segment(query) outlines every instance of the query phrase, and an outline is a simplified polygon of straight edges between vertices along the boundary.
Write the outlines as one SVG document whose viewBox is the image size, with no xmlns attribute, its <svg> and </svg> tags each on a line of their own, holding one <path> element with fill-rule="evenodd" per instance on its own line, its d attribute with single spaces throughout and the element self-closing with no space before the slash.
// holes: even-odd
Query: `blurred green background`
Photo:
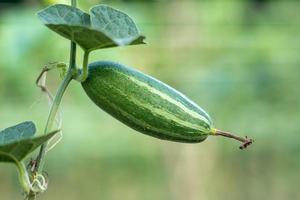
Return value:
<svg viewBox="0 0 300 200">
<path fill-rule="evenodd" d="M 134 67 L 163 81 L 183 92 L 211 114 L 216 127 L 236 133 L 253 137 L 255 144 L 245 151 L 239 151 L 237 142 L 222 138 L 208 138 L 205 142 L 198 144 L 182 144 L 158 140 L 133 131 L 96 107 L 87 97 L 78 83 L 73 82 L 66 93 L 62 105 L 64 139 L 47 155 L 46 168 L 50 178 L 48 191 L 40 196 L 42 200 L 62 199 L 67 200 L 95 199 L 108 200 L 198 200 L 203 199 L 207 200 L 300 199 L 299 183 L 300 177 L 300 46 L 300 1 L 243 0 L 239 1 L 203 0 L 155 0 L 115 1 L 79 0 L 79 6 L 87 11 L 90 6 L 99 3 L 105 3 L 124 11 L 134 18 L 143 34 L 147 36 L 147 45 L 125 47 L 100 50 L 92 53 L 90 60 L 113 60 Z M 0 11 L 0 125 L 1 129 L 25 120 L 32 120 L 37 123 L 39 134 L 43 131 L 49 109 L 46 99 L 35 85 L 34 81 L 44 65 L 51 61 L 61 61 L 68 62 L 69 42 L 46 28 L 38 20 L 35 13 L 51 3 L 69 3 L 69 1 L 51 0 L 46 1 L 20 0 L 16 3 L 1 1 Z M 0 164 L 0 200 L 22 199 L 21 189 L 18 184 L 16 169 L 8 164 Z M 54 93 L 60 80 L 57 70 L 48 74 L 48 86 Z M 81 63 L 82 52 L 78 50 L 78 63 Z"/>
</svg>

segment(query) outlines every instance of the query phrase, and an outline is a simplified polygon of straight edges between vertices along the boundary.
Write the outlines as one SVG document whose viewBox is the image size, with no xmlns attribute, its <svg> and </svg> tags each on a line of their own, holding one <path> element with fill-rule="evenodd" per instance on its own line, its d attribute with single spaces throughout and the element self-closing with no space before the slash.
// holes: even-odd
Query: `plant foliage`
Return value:
<svg viewBox="0 0 300 200">
<path fill-rule="evenodd" d="M 60 4 L 56 4 L 44 9 L 38 13 L 39 17 L 46 26 L 60 35 L 76 43 L 86 51 L 104 48 L 127 45 L 143 44 L 145 37 L 140 34 L 136 25 L 132 19 L 126 14 L 120 11 L 105 5 L 98 5 L 90 9 L 90 14 L 86 13 L 79 9 L 71 6 Z"/>
</svg>

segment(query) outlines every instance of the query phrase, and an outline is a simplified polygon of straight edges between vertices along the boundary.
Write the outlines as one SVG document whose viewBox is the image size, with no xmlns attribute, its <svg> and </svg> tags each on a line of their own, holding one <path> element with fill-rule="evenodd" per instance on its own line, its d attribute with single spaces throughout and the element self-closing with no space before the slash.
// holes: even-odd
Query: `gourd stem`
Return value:
<svg viewBox="0 0 300 200">
<path fill-rule="evenodd" d="M 61 84 L 56 94 L 49 114 L 44 132 L 44 134 L 48 134 L 51 129 L 58 110 L 60 104 L 64 93 L 69 84 L 73 78 L 74 77 L 74 73 L 76 69 L 76 43 L 75 43 L 71 41 L 70 48 L 70 58 L 69 67 L 68 71 Z M 41 146 L 41 147 L 38 155 L 36 159 L 36 163 L 33 172 L 32 171 L 33 174 L 42 171 L 44 162 L 44 157 L 46 153 L 47 142 Z M 30 191 L 28 196 L 28 200 L 35 200 L 36 198 L 36 194 L 34 191 Z M 77 0 L 71 0 L 71 6 L 76 7 L 77 3 Z"/>
<path fill-rule="evenodd" d="M 68 71 L 59 88 L 54 99 L 51 109 L 49 114 L 44 132 L 44 134 L 45 134 L 49 133 L 52 127 L 55 118 L 63 95 L 70 82 L 73 78 L 74 72 L 76 68 L 76 43 L 72 42 L 71 41 L 70 48 L 70 56 L 69 67 Z M 43 163 L 42 163 L 46 148 L 47 143 L 46 143 L 41 146 L 39 154 L 37 157 L 36 161 L 36 165 L 34 171 L 35 172 L 41 171 Z M 72 0 L 71 3 L 72 6 L 76 7 L 76 0 Z"/>
<path fill-rule="evenodd" d="M 71 41 L 70 48 L 70 58 L 69 67 L 68 71 L 59 88 L 54 99 L 51 109 L 49 114 L 44 132 L 44 134 L 47 134 L 50 130 L 51 129 L 56 115 L 63 95 L 66 89 L 73 77 L 74 71 L 76 67 L 76 43 L 75 43 Z M 41 162 L 43 157 L 45 153 L 46 145 L 46 143 L 41 146 L 39 155 L 38 156 L 36 162 L 35 172 L 40 171 L 40 168 L 42 168 Z M 77 5 L 77 0 L 71 0 L 71 6 L 76 7 Z"/>
<path fill-rule="evenodd" d="M 83 63 L 81 73 L 78 73 L 77 77 L 75 77 L 76 80 L 80 82 L 83 82 L 87 79 L 88 75 L 88 63 L 89 55 L 90 51 L 85 51 L 84 54 Z"/>
<path fill-rule="evenodd" d="M 44 132 L 44 134 L 45 134 L 49 133 L 51 129 L 55 119 L 62 97 L 66 89 L 73 77 L 73 71 L 70 67 L 69 69 L 57 92 L 52 105 L 48 118 Z M 36 163 L 33 170 L 32 174 L 34 175 L 35 174 L 38 172 L 42 172 L 43 167 L 44 163 L 44 159 L 46 152 L 47 142 L 43 144 L 42 144 L 38 155 L 36 159 Z M 34 191 L 30 191 L 28 196 L 28 200 L 34 200 L 36 196 L 36 194 Z"/>
<path fill-rule="evenodd" d="M 253 143 L 253 140 L 249 138 L 247 138 L 247 135 L 245 138 L 234 135 L 232 133 L 219 130 L 216 129 L 214 134 L 211 135 L 216 136 L 221 136 L 231 138 L 239 141 L 242 142 L 242 143 L 239 148 L 241 149 L 245 149 L 245 148 Z"/>
<path fill-rule="evenodd" d="M 64 93 L 69 84 L 73 77 L 73 71 L 70 67 L 69 69 L 57 92 L 52 105 L 47 121 L 46 126 L 44 130 L 44 134 L 46 134 L 50 132 L 53 124 L 61 101 Z M 43 158 L 46 152 L 46 149 L 47 143 L 45 143 L 41 146 L 40 151 L 38 156 L 37 156 L 35 169 L 34 172 L 38 172 L 42 171 L 43 165 Z"/>
</svg>

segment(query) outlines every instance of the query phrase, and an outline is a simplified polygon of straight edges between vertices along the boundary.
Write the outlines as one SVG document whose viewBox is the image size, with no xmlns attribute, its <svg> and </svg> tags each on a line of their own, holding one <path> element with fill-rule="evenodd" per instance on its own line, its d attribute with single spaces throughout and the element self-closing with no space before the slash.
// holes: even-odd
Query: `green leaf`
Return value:
<svg viewBox="0 0 300 200">
<path fill-rule="evenodd" d="M 27 139 L 31 137 L 35 134 L 36 130 L 36 128 L 33 122 L 27 121 L 11 127 L 5 129 L 1 131 L 0 132 L 0 146 L 14 142 L 16 142 L 23 139 Z"/>
<path fill-rule="evenodd" d="M 41 145 L 47 141 L 54 136 L 57 132 L 58 131 L 56 131 L 45 135 L 34 138 L 21 140 L 20 141 L 5 145 L 0 146 L 0 153 L 8 154 L 10 157 L 4 156 L 3 156 L 0 154 L 0 162 L 12 162 L 11 157 L 13 157 L 17 160 L 21 161 L 22 160 L 29 154 L 32 152 Z"/>
<path fill-rule="evenodd" d="M 30 182 L 29 177 L 24 164 L 22 161 L 24 158 L 36 149 L 55 135 L 59 131 L 54 131 L 48 134 L 43 135 L 38 137 L 32 138 L 36 131 L 36 128 L 33 122 L 24 122 L 19 124 L 5 129 L 0 132 L 0 162 L 12 163 L 15 164 L 18 170 L 20 182 L 24 190 L 27 194 L 30 190 L 29 186 Z"/>
<path fill-rule="evenodd" d="M 133 20 L 126 14 L 122 12 L 112 8 L 106 5 L 97 5 L 99 6 L 92 7 L 90 11 L 91 15 L 91 26 L 97 30 L 102 32 L 104 33 L 114 40 L 117 44 L 122 45 L 131 44 L 132 42 L 140 40 L 141 44 L 144 38 L 144 37 L 139 35 L 139 32 L 137 27 Z"/>
<path fill-rule="evenodd" d="M 122 12 L 105 5 L 100 5 L 93 7 L 90 11 L 91 15 L 71 6 L 61 4 L 57 4 L 44 9 L 38 13 L 39 17 L 46 26 L 62 36 L 75 42 L 87 51 L 104 48 L 127 45 L 144 44 L 145 37 L 140 34 L 133 20 L 129 16 Z"/>
<path fill-rule="evenodd" d="M 24 122 L 17 125 L 7 128 L 0 132 L 0 162 L 15 162 L 15 160 L 21 161 L 23 159 L 29 154 L 52 137 L 57 131 L 41 136 L 34 138 L 32 138 L 36 131 L 35 126 L 33 122 Z"/>
</svg>

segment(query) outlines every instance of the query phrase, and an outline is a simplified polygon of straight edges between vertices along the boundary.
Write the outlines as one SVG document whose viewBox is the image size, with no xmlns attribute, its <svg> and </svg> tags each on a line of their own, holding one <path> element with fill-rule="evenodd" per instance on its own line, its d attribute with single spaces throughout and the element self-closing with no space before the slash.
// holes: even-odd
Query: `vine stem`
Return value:
<svg viewBox="0 0 300 200">
<path fill-rule="evenodd" d="M 50 132 L 53 124 L 54 123 L 57 112 L 64 93 L 69 84 L 73 78 L 73 72 L 74 70 L 70 67 L 58 90 L 56 94 L 52 105 L 50 111 L 44 132 L 44 134 L 46 134 Z M 43 144 L 42 144 L 34 166 L 34 168 L 31 175 L 34 176 L 38 173 L 41 173 L 43 169 L 44 161 L 45 153 L 46 155 L 47 142 Z M 30 191 L 28 195 L 28 200 L 35 200 L 36 198 L 36 194 L 34 191 Z"/>
<path fill-rule="evenodd" d="M 50 132 L 56 116 L 61 101 L 64 93 L 66 89 L 71 81 L 73 77 L 73 69 L 72 71 L 71 68 L 68 71 L 68 72 L 61 84 L 57 92 L 52 105 L 48 118 L 45 129 L 44 130 L 44 134 L 46 134 Z M 41 146 L 40 151 L 40 152 L 36 160 L 36 163 L 35 172 L 41 172 L 43 167 L 43 158 L 46 152 L 46 149 L 47 143 L 45 143 Z"/>
<path fill-rule="evenodd" d="M 49 133 L 53 125 L 60 104 L 64 93 L 69 84 L 73 78 L 75 73 L 76 73 L 76 43 L 72 42 L 71 41 L 70 48 L 70 58 L 69 67 L 68 71 L 58 89 L 52 104 L 50 111 L 44 131 L 44 135 L 45 134 Z M 41 146 L 41 147 L 38 155 L 36 159 L 36 163 L 32 172 L 32 176 L 33 175 L 39 172 L 42 172 L 44 163 L 44 159 L 46 152 L 47 142 Z M 30 191 L 28 195 L 28 200 L 35 200 L 37 195 L 34 191 Z M 77 3 L 77 0 L 71 0 L 71 6 L 76 7 Z"/>
</svg>

